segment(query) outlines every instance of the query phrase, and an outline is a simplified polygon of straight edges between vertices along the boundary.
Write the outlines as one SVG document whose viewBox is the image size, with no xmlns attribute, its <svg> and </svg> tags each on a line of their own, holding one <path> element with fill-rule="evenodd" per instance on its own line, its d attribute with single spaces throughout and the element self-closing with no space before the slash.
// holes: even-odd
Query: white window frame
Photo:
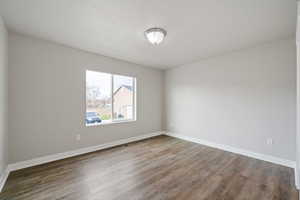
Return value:
<svg viewBox="0 0 300 200">
<path fill-rule="evenodd" d="M 110 75 L 111 79 L 111 117 L 111 121 L 92 124 L 87 124 L 85 121 L 85 117 L 84 119 L 85 125 L 86 127 L 95 126 L 100 126 L 114 124 L 122 123 L 133 122 L 137 120 L 136 109 L 137 106 L 136 105 L 137 99 L 136 101 L 137 91 L 136 87 L 137 83 L 137 78 L 132 76 L 125 75 L 119 74 L 115 74 L 104 72 L 92 70 L 86 70 L 85 73 L 85 78 L 86 76 L 87 71 L 89 71 L 101 73 L 105 73 Z M 114 108 L 113 98 L 114 88 L 114 84 L 113 77 L 115 76 L 125 76 L 129 77 L 133 79 L 133 89 L 132 87 L 133 93 L 133 107 L 132 114 L 133 118 L 131 119 L 115 119 L 113 118 Z M 87 100 L 86 95 L 86 79 L 85 82 L 85 114 L 84 116 L 86 117 Z"/>
</svg>

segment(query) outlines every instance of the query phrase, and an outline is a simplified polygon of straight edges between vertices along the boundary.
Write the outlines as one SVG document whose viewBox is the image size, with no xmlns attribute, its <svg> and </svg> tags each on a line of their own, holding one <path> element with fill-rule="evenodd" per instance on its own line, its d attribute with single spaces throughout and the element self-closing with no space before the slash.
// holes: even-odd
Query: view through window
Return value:
<svg viewBox="0 0 300 200">
<path fill-rule="evenodd" d="M 135 120 L 135 78 L 131 77 L 106 73 L 91 71 L 86 71 L 86 125 L 94 125 L 115 122 L 120 121 Z"/>
</svg>

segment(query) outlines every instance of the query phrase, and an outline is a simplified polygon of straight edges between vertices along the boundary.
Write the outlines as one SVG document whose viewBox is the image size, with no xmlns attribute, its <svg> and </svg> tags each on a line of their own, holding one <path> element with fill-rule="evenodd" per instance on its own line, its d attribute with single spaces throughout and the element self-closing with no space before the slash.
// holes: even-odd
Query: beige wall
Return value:
<svg viewBox="0 0 300 200">
<path fill-rule="evenodd" d="M 7 123 L 7 113 L 8 115 L 7 108 L 8 108 L 7 101 L 8 94 L 7 91 L 7 32 L 3 21 L 0 15 L 0 177 L 1 179 L 1 174 L 7 165 L 8 163 L 8 149 L 7 142 L 8 138 Z"/>
<path fill-rule="evenodd" d="M 257 47 L 230 53 L 173 69 L 166 71 L 166 126 L 169 131 L 188 136 L 226 145 L 295 161 L 296 121 L 296 48 L 294 39 L 272 42 L 271 43 Z M 267 145 L 267 138 L 273 138 L 274 145 Z"/>
<path fill-rule="evenodd" d="M 116 140 L 153 132 L 162 130 L 162 105 L 163 71 L 141 66 L 86 52 L 70 48 L 60 45 L 10 32 L 9 37 L 9 107 L 10 111 L 9 120 L 9 128 L 10 132 L 9 149 L 10 151 L 9 162 L 12 163 L 47 155 L 109 142 Z M 137 77 L 137 121 L 133 122 L 101 126 L 85 127 L 85 71 L 86 69 Z M 81 141 L 76 141 L 76 134 L 81 134 Z"/>
</svg>

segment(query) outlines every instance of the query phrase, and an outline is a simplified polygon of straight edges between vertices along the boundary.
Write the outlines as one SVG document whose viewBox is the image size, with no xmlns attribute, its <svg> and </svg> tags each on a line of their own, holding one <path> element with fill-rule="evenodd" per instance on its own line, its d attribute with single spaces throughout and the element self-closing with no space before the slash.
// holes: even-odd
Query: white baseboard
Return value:
<svg viewBox="0 0 300 200">
<path fill-rule="evenodd" d="M 212 147 L 231 152 L 250 157 L 265 161 L 270 162 L 288 167 L 295 168 L 295 176 L 296 186 L 299 190 L 299 179 L 298 175 L 294 161 L 287 160 L 267 155 L 257 153 L 237 148 L 226 145 L 214 143 L 207 141 L 178 134 L 167 132 L 162 131 L 160 132 L 156 132 L 119 140 L 109 143 L 83 148 L 76 150 L 45 156 L 25 161 L 19 162 L 13 164 L 9 164 L 5 171 L 3 173 L 0 178 L 0 192 L 2 190 L 10 172 L 13 171 L 42 164 L 75 156 L 96 151 L 105 149 L 120 145 L 145 139 L 161 135 L 166 135 L 193 142 Z"/>
<path fill-rule="evenodd" d="M 0 173 L 0 192 L 1 192 L 9 175 L 9 171 L 7 166 L 6 168 L 2 173 L 1 175 Z"/>
<path fill-rule="evenodd" d="M 25 161 L 18 162 L 13 164 L 9 164 L 8 167 L 9 172 L 21 169 L 38 165 L 46 163 L 63 159 L 83 154 L 92 152 L 109 148 L 120 145 L 145 139 L 153 137 L 164 134 L 166 132 L 153 132 L 155 133 L 151 133 L 138 136 L 119 140 L 112 142 L 95 146 L 88 147 L 66 152 L 60 153 L 55 154 L 41 157 Z"/>
<path fill-rule="evenodd" d="M 272 156 L 263 154 L 257 153 L 242 149 L 229 146 L 230 145 L 219 144 L 200 139 L 187 136 L 179 134 L 168 132 L 167 132 L 164 134 L 173 137 L 175 137 L 181 139 L 196 143 L 215 148 L 234 153 L 261 160 L 277 164 L 292 168 L 295 168 L 296 164 L 295 161 L 288 160 Z"/>
<path fill-rule="evenodd" d="M 284 159 L 268 155 L 257 153 L 242 149 L 229 146 L 228 145 L 220 144 L 215 143 L 200 139 L 187 136 L 180 134 L 173 133 L 169 132 L 167 132 L 164 134 L 173 137 L 196 143 L 211 147 L 230 152 L 261 160 L 265 161 L 284 166 L 292 168 L 294 168 L 295 180 L 295 185 L 298 190 L 300 190 L 300 179 L 299 175 L 300 175 L 297 169 L 296 162 L 294 161 Z M 300 200 L 300 196 L 299 199 Z"/>
</svg>

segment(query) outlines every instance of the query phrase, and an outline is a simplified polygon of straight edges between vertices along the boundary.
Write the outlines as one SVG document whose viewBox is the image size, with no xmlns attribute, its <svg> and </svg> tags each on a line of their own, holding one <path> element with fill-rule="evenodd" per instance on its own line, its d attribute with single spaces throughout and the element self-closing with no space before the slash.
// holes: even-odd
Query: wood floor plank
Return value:
<svg viewBox="0 0 300 200">
<path fill-rule="evenodd" d="M 71 200 L 172 200 L 298 200 L 298 192 L 294 185 L 294 173 L 292 169 L 266 162 L 227 152 L 197 144 L 165 136 L 159 136 L 154 138 L 128 144 L 117 147 L 86 154 L 12 172 L 9 176 L 2 193 L 0 193 L 0 200 L 56 200 L 60 199 Z"/>
</svg>

